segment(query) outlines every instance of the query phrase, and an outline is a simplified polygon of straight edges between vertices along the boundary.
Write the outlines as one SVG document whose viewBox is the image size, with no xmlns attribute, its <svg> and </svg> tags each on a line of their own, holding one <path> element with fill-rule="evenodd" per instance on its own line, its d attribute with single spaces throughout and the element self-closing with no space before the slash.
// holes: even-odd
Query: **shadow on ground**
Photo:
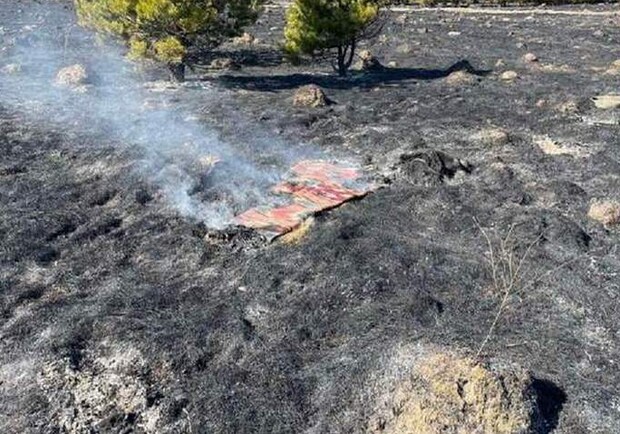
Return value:
<svg viewBox="0 0 620 434">
<path fill-rule="evenodd" d="M 536 393 L 537 399 L 537 406 L 540 410 L 543 425 L 539 431 L 543 433 L 551 433 L 557 428 L 559 420 L 560 414 L 567 399 L 565 392 L 552 382 L 544 379 L 535 379 L 532 385 Z"/>
<path fill-rule="evenodd" d="M 322 76 L 306 73 L 279 75 L 254 75 L 250 76 L 226 74 L 207 78 L 206 81 L 216 81 L 227 88 L 261 91 L 276 91 L 294 88 L 305 85 L 314 84 L 327 89 L 348 89 L 356 87 L 370 87 L 400 82 L 408 80 L 429 80 L 440 79 L 458 71 L 465 71 L 476 76 L 487 76 L 491 70 L 479 70 L 475 68 L 466 60 L 461 60 L 444 69 L 394 68 L 386 68 L 371 73 L 355 72 L 347 77 L 340 77 L 333 75 L 326 75 Z"/>
<path fill-rule="evenodd" d="M 198 68 L 208 68 L 211 61 L 220 58 L 229 58 L 239 65 L 249 67 L 263 67 L 267 68 L 280 66 L 283 62 L 283 55 L 281 50 L 271 47 L 259 47 L 253 46 L 250 48 L 221 49 L 215 51 L 211 51 L 203 53 L 199 53 L 194 55 L 193 61 Z"/>
</svg>

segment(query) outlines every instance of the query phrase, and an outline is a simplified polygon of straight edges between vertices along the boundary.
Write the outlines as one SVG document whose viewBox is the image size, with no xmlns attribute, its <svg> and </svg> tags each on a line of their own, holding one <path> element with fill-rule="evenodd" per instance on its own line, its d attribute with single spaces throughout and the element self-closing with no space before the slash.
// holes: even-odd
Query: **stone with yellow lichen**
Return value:
<svg viewBox="0 0 620 434">
<path fill-rule="evenodd" d="M 417 363 L 408 380 L 399 385 L 394 394 L 390 413 L 379 417 L 372 421 L 368 432 L 375 433 L 406 434 L 428 434 L 443 433 L 466 434 L 476 433 L 485 434 L 513 434 L 530 432 L 535 413 L 533 396 L 530 392 L 531 380 L 527 373 L 519 371 L 497 372 L 475 362 L 469 358 L 443 352 L 438 352 L 426 356 Z"/>
<path fill-rule="evenodd" d="M 323 90 L 317 85 L 312 84 L 298 88 L 295 93 L 293 99 L 293 105 L 303 107 L 322 107 L 327 105 L 328 101 L 326 96 Z"/>
<path fill-rule="evenodd" d="M 612 226 L 620 223 L 620 202 L 609 200 L 597 200 L 592 203 L 588 212 L 590 218 L 599 222 L 606 226 Z"/>
</svg>

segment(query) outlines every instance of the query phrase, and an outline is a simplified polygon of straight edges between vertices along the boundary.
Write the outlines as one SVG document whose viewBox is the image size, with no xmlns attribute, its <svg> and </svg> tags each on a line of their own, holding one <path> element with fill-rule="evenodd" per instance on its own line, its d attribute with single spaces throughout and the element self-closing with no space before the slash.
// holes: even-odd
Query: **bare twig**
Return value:
<svg viewBox="0 0 620 434">
<path fill-rule="evenodd" d="M 474 217 L 474 221 L 478 227 L 486 241 L 489 251 L 489 257 L 488 259 L 495 291 L 502 294 L 502 298 L 499 306 L 494 318 L 484 339 L 480 345 L 476 353 L 475 360 L 479 358 L 492 336 L 512 293 L 515 289 L 519 281 L 522 268 L 532 249 L 542 238 L 542 233 L 529 245 L 524 253 L 518 260 L 515 256 L 515 251 L 512 245 L 512 235 L 515 225 L 513 224 L 504 238 L 500 238 L 498 248 L 494 249 L 493 243 L 490 236 L 482 227 Z"/>
<path fill-rule="evenodd" d="M 489 235 L 474 217 L 474 221 L 483 235 L 487 243 L 489 250 L 489 262 L 494 286 L 503 292 L 503 296 L 493 321 L 483 341 L 477 351 L 474 360 L 478 361 L 481 354 L 491 338 L 505 308 L 508 304 L 509 297 L 515 289 L 517 284 L 520 280 L 522 268 L 532 249 L 542 238 L 544 234 L 541 233 L 528 247 L 514 268 L 514 250 L 509 247 L 509 235 L 500 241 L 499 249 L 495 249 Z M 520 291 L 525 291 L 535 284 L 547 278 L 566 266 L 594 253 L 589 251 L 588 254 L 579 255 L 572 258 L 545 272 L 539 274 L 535 276 L 520 287 Z M 506 275 L 503 275 L 503 270 L 508 270 L 510 278 L 506 280 Z M 509 231 L 508 235 L 512 234 L 513 225 Z"/>
<path fill-rule="evenodd" d="M 188 423 L 188 433 L 192 434 L 193 432 L 192 426 L 191 419 L 190 415 L 186 408 L 183 408 L 183 411 L 186 415 Z"/>
</svg>

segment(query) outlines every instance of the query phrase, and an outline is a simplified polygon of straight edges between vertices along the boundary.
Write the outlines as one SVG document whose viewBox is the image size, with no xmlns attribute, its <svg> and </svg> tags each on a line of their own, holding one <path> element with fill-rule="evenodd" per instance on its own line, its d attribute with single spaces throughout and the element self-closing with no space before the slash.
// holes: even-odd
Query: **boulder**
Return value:
<svg viewBox="0 0 620 434">
<path fill-rule="evenodd" d="M 567 64 L 558 65 L 554 64 L 542 64 L 544 65 L 540 65 L 539 70 L 543 72 L 550 73 L 554 73 L 559 74 L 557 73 L 567 74 L 574 73 L 576 72 L 574 68 Z"/>
<path fill-rule="evenodd" d="M 573 100 L 570 100 L 563 102 L 556 105 L 556 110 L 564 114 L 574 114 L 579 112 L 579 106 L 577 102 Z"/>
<path fill-rule="evenodd" d="M 449 74 L 445 79 L 445 81 L 448 85 L 453 86 L 470 85 L 475 83 L 479 81 L 478 77 L 464 70 L 459 70 L 461 71 L 456 71 Z"/>
<path fill-rule="evenodd" d="M 304 86 L 297 89 L 294 95 L 293 102 L 294 106 L 305 107 L 318 107 L 327 106 L 328 100 L 323 90 L 319 86 L 312 84 Z"/>
<path fill-rule="evenodd" d="M 616 76 L 620 75 L 620 61 L 615 61 L 617 62 L 612 63 L 612 65 L 603 72 L 603 75 L 607 75 Z"/>
<path fill-rule="evenodd" d="M 534 427 L 540 424 L 540 415 L 533 378 L 524 369 L 484 365 L 470 358 L 444 351 L 437 351 L 419 357 L 408 375 L 380 398 L 378 408 L 370 419 L 367 432 L 376 434 L 433 433 L 498 433 L 511 434 L 532 432 Z"/>
<path fill-rule="evenodd" d="M 370 72 L 379 71 L 385 69 L 378 59 L 372 55 L 372 53 L 368 50 L 362 50 L 359 54 L 360 61 L 357 66 L 357 69 Z"/>
<path fill-rule="evenodd" d="M 524 55 L 523 58 L 524 61 L 529 63 L 538 62 L 539 59 L 538 58 L 535 54 L 530 52 Z"/>
<path fill-rule="evenodd" d="M 601 96 L 596 96 L 592 98 L 593 103 L 597 108 L 604 109 L 614 109 L 620 107 L 620 95 L 599 95 Z"/>
<path fill-rule="evenodd" d="M 22 69 L 20 64 L 16 63 L 12 63 L 6 65 L 1 68 L 0 69 L 0 73 L 7 75 L 14 75 L 20 73 Z"/>
<path fill-rule="evenodd" d="M 83 65 L 79 64 L 75 64 L 70 66 L 65 67 L 59 70 L 56 76 L 55 83 L 60 86 L 75 88 L 83 87 L 89 83 L 89 75 L 86 69 Z"/>
<path fill-rule="evenodd" d="M 395 22 L 402 25 L 406 24 L 408 19 L 408 14 L 406 13 L 404 13 L 396 17 Z"/>
<path fill-rule="evenodd" d="M 219 58 L 213 59 L 210 63 L 209 68 L 219 70 L 237 70 L 241 68 L 235 61 L 230 58 L 224 57 L 226 58 Z"/>
<path fill-rule="evenodd" d="M 413 51 L 411 45 L 407 43 L 403 43 L 396 47 L 396 51 L 399 53 L 404 54 L 408 54 L 412 52 Z"/>
<path fill-rule="evenodd" d="M 256 42 L 256 38 L 248 32 L 244 32 L 241 36 L 236 37 L 232 39 L 232 43 L 235 45 L 251 45 L 255 43 Z"/>
<path fill-rule="evenodd" d="M 601 223 L 606 226 L 616 225 L 620 223 L 620 202 L 609 200 L 600 200 L 592 203 L 588 212 L 588 217 Z"/>
<path fill-rule="evenodd" d="M 518 74 L 514 71 L 511 70 L 503 72 L 500 76 L 500 79 L 506 81 L 513 81 L 518 78 Z"/>
</svg>

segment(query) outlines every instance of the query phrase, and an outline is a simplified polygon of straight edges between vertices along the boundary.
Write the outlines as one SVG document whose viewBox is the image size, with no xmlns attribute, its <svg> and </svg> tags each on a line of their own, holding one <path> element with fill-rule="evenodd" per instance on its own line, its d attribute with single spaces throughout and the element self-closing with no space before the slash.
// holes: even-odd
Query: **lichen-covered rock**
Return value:
<svg viewBox="0 0 620 434">
<path fill-rule="evenodd" d="M 247 32 L 244 32 L 241 36 L 235 37 L 232 41 L 234 45 L 250 45 L 255 43 L 256 42 L 256 38 L 251 34 Z"/>
<path fill-rule="evenodd" d="M 544 154 L 556 156 L 563 155 L 568 155 L 576 157 L 584 155 L 584 150 L 577 145 L 572 143 L 564 143 L 553 139 L 544 135 L 534 136 L 533 141 L 540 149 Z"/>
<path fill-rule="evenodd" d="M 65 67 L 58 71 L 55 81 L 57 85 L 76 88 L 89 84 L 89 75 L 86 69 L 83 65 L 79 64 L 75 64 L 67 67 Z"/>
<path fill-rule="evenodd" d="M 303 86 L 297 89 L 294 96 L 293 101 L 294 106 L 307 107 L 319 107 L 326 106 L 328 102 L 327 98 L 323 90 L 319 86 L 311 84 L 312 85 Z"/>
<path fill-rule="evenodd" d="M 596 201 L 591 204 L 588 214 L 590 218 L 599 222 L 607 226 L 612 226 L 620 223 L 620 202 L 609 200 L 602 200 L 600 201 Z"/>
<path fill-rule="evenodd" d="M 445 79 L 446 83 L 451 86 L 456 86 L 469 85 L 474 84 L 479 81 L 479 77 L 476 76 L 464 70 L 459 70 L 461 71 L 456 71 L 449 74 Z"/>
<path fill-rule="evenodd" d="M 562 64 L 558 65 L 548 63 L 550 64 L 542 64 L 537 67 L 540 72 L 556 74 L 571 74 L 576 72 L 574 68 L 567 64 Z"/>
<path fill-rule="evenodd" d="M 408 20 L 409 15 L 407 13 L 403 13 L 396 17 L 395 22 L 402 25 L 406 24 Z"/>
<path fill-rule="evenodd" d="M 518 76 L 517 72 L 511 70 L 503 72 L 500 76 L 500 79 L 506 81 L 513 81 L 518 78 Z"/>
<path fill-rule="evenodd" d="M 614 109 L 620 107 L 620 95 L 613 95 L 601 95 L 593 97 L 592 100 L 594 104 L 597 108 L 604 109 Z"/>
<path fill-rule="evenodd" d="M 384 69 L 384 67 L 376 57 L 368 50 L 362 50 L 359 54 L 360 60 L 356 66 L 356 68 L 364 71 L 373 72 L 380 71 Z"/>
<path fill-rule="evenodd" d="M 0 69 L 0 73 L 7 75 L 14 75 L 20 73 L 22 69 L 20 64 L 16 63 L 12 63 L 6 65 L 1 68 Z"/>
<path fill-rule="evenodd" d="M 212 60 L 209 66 L 210 69 L 223 70 L 237 70 L 241 68 L 235 61 L 230 58 L 217 58 Z"/>
<path fill-rule="evenodd" d="M 403 434 L 415 433 L 492 434 L 519 434 L 531 432 L 531 427 L 535 426 L 537 414 L 535 397 L 532 386 L 532 379 L 526 372 L 519 370 L 496 370 L 480 364 L 469 358 L 445 352 L 437 352 L 423 356 L 416 364 L 407 380 L 398 385 L 387 404 L 390 411 L 380 412 L 369 422 L 368 433 Z"/>
<path fill-rule="evenodd" d="M 577 102 L 573 100 L 569 100 L 564 102 L 560 103 L 555 106 L 555 109 L 561 113 L 566 114 L 574 114 L 579 112 L 579 106 Z"/>
<path fill-rule="evenodd" d="M 605 70 L 603 74 L 605 75 L 609 75 L 616 76 L 620 75 L 620 59 L 618 59 L 611 63 L 611 65 Z"/>
</svg>

